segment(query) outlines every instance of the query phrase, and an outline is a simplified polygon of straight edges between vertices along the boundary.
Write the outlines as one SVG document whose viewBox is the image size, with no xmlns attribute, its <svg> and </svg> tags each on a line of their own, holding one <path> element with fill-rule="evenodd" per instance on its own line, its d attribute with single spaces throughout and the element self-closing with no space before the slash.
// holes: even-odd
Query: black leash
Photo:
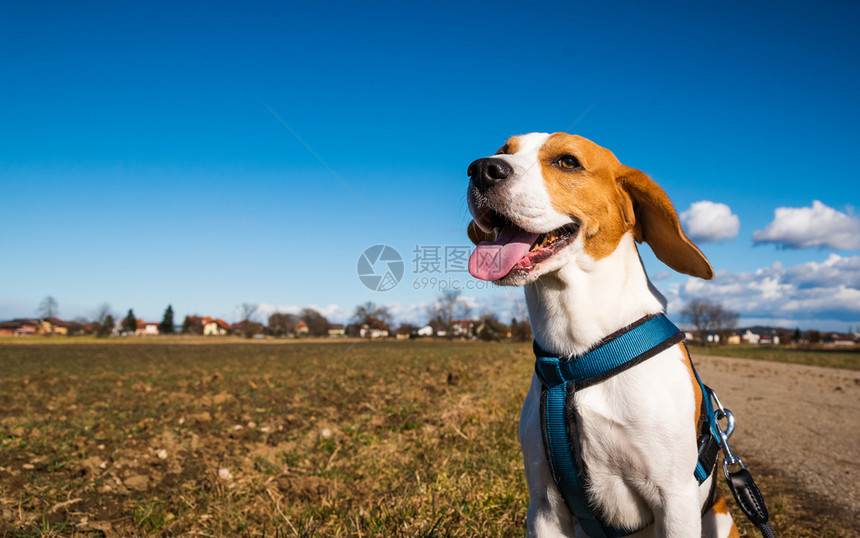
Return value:
<svg viewBox="0 0 860 538">
<path fill-rule="evenodd" d="M 711 426 L 724 453 L 723 470 L 728 485 L 738 505 L 746 516 L 759 530 L 764 538 L 776 538 L 769 522 L 769 515 L 763 498 L 752 476 L 739 457 L 734 455 L 728 443 L 728 439 L 734 430 L 735 424 L 734 418 L 731 412 L 723 407 L 713 390 L 705 386 L 707 398 L 712 398 L 714 403 Z M 726 429 L 722 429 L 719 422 L 722 418 L 726 418 Z M 737 471 L 730 471 L 729 467 L 737 467 Z"/>
</svg>

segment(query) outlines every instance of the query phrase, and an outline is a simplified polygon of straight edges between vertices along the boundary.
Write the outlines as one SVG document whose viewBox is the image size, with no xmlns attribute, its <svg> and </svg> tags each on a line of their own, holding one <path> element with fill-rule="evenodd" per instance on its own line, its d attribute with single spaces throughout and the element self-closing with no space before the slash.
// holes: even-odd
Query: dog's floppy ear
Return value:
<svg viewBox="0 0 860 538">
<path fill-rule="evenodd" d="M 643 172 L 625 166 L 618 180 L 619 186 L 628 193 L 632 202 L 635 218 L 634 231 L 637 242 L 646 241 L 659 259 L 676 271 L 704 279 L 712 279 L 713 271 L 710 264 L 702 252 L 687 238 L 682 229 L 676 212 L 665 192 Z"/>
<path fill-rule="evenodd" d="M 467 229 L 467 233 L 470 240 L 476 245 L 480 244 L 481 242 L 488 241 L 495 241 L 495 234 L 491 232 L 485 232 L 472 220 L 469 224 Z"/>
</svg>

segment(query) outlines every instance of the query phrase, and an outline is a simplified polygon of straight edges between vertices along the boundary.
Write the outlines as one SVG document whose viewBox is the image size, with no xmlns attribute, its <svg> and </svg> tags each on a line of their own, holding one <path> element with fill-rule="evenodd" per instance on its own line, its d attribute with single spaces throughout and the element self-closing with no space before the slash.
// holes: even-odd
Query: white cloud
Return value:
<svg viewBox="0 0 860 538">
<path fill-rule="evenodd" d="M 688 237 L 695 242 L 721 242 L 729 240 L 738 235 L 740 224 L 738 216 L 733 214 L 728 205 L 705 200 L 693 203 L 690 208 L 680 214 L 680 220 Z"/>
<path fill-rule="evenodd" d="M 844 257 L 832 253 L 824 262 L 808 262 L 786 269 L 779 262 L 753 272 L 733 273 L 719 270 L 712 281 L 690 278 L 676 290 L 665 291 L 672 312 L 677 314 L 687 301 L 694 298 L 702 298 L 717 302 L 747 318 L 775 318 L 799 320 L 829 319 L 855 323 L 860 321 L 860 256 Z"/>
<path fill-rule="evenodd" d="M 793 208 L 783 207 L 775 209 L 775 218 L 765 229 L 754 232 L 753 239 L 755 244 L 773 243 L 781 248 L 796 249 L 817 247 L 850 250 L 860 250 L 860 218 L 836 210 L 815 199 L 810 207 Z"/>
</svg>

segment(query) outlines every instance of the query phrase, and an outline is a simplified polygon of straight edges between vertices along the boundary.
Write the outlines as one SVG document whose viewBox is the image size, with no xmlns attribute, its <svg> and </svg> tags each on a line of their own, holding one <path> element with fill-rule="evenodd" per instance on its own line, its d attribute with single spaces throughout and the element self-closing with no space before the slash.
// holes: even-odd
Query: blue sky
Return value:
<svg viewBox="0 0 860 538">
<path fill-rule="evenodd" d="M 860 38 L 854 26 L 860 13 L 857 3 L 605 3 L 589 2 L 300 3 L 147 2 L 143 4 L 18 2 L 0 4 L 0 226 L 0 319 L 33 314 L 45 295 L 57 298 L 62 317 L 88 316 L 105 301 L 119 314 L 132 307 L 140 318 L 158 320 L 169 302 L 180 316 L 196 313 L 233 319 L 240 303 L 259 303 L 266 312 L 312 305 L 341 322 L 364 300 L 390 305 L 402 320 L 419 320 L 440 289 L 420 279 L 434 277 L 464 288 L 478 282 L 464 273 L 415 273 L 414 247 L 467 246 L 466 167 L 475 158 L 491 153 L 510 135 L 534 131 L 573 131 L 613 150 L 623 163 L 645 170 L 666 189 L 680 213 L 691 210 L 684 225 L 715 221 L 724 235 L 697 239 L 719 274 L 705 287 L 670 272 L 643 247 L 646 266 L 676 313 L 692 296 L 710 296 L 743 313 L 743 322 L 773 321 L 793 326 L 841 330 L 860 325 L 860 198 L 855 172 L 860 120 Z M 404 256 L 406 272 L 398 287 L 383 293 L 366 289 L 355 274 L 360 252 L 374 244 L 390 244 Z M 475 312 L 492 307 L 506 314 L 515 309 L 520 289 L 464 289 L 463 299 Z"/>
</svg>

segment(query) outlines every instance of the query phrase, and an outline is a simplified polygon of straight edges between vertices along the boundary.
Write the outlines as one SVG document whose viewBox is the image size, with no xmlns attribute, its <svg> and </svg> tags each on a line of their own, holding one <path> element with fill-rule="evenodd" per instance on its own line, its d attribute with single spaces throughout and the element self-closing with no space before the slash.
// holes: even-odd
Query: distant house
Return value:
<svg viewBox="0 0 860 538">
<path fill-rule="evenodd" d="M 377 322 L 372 325 L 364 324 L 361 326 L 359 334 L 363 338 L 368 338 L 375 339 L 388 337 L 390 334 L 390 329 L 385 323 Z"/>
<path fill-rule="evenodd" d="M 780 342 L 780 338 L 775 331 L 768 331 L 760 333 L 756 333 L 749 329 L 748 328 L 741 337 L 741 341 L 752 344 L 769 344 L 778 345 Z"/>
<path fill-rule="evenodd" d="M 346 336 L 346 330 L 344 324 L 328 324 L 328 337 L 342 337 Z M 305 325 L 306 329 L 308 327 Z"/>
<path fill-rule="evenodd" d="M 733 333 L 727 337 L 727 343 L 732 345 L 736 345 L 741 343 L 741 336 L 736 333 Z"/>
<path fill-rule="evenodd" d="M 307 325 L 304 321 L 299 321 L 295 326 L 294 332 L 298 336 L 304 336 L 309 334 L 309 329 Z"/>
<path fill-rule="evenodd" d="M 203 329 L 203 336 L 223 336 L 229 334 L 231 327 L 227 322 L 221 319 L 208 317 L 204 317 L 200 319 Z"/>
<path fill-rule="evenodd" d="M 433 328 L 430 324 L 426 326 L 422 327 L 417 330 L 416 333 L 419 336 L 433 336 L 434 332 Z"/>
<path fill-rule="evenodd" d="M 0 336 L 21 336 L 38 334 L 37 333 L 40 321 L 35 319 L 25 319 L 19 318 L 4 322 L 0 322 Z"/>
<path fill-rule="evenodd" d="M 461 320 L 452 320 L 451 327 L 452 334 L 456 337 L 472 337 L 476 335 L 478 327 L 481 323 L 479 320 L 473 320 L 463 319 Z"/>
<path fill-rule="evenodd" d="M 155 322 L 146 322 L 141 320 L 137 320 L 137 328 L 134 334 L 138 336 L 151 336 L 159 334 L 159 323 Z"/>
<path fill-rule="evenodd" d="M 68 335 L 70 324 L 55 317 L 43 319 L 25 318 L 18 318 L 0 323 L 0 336 L 50 335 Z"/>
<path fill-rule="evenodd" d="M 68 323 L 61 320 L 55 317 L 50 318 L 47 318 L 40 321 L 37 327 L 37 334 L 44 335 L 68 335 Z"/>
<path fill-rule="evenodd" d="M 854 345 L 856 341 L 854 334 L 833 333 L 822 336 L 822 343 L 837 345 L 841 346 L 844 345 Z"/>
<path fill-rule="evenodd" d="M 742 341 L 746 343 L 754 344 L 758 344 L 761 338 L 759 334 L 755 333 L 748 329 L 747 329 L 741 337 Z"/>
<path fill-rule="evenodd" d="M 401 327 L 396 330 L 396 339 L 401 340 L 407 340 L 411 338 L 412 332 L 411 328 L 405 328 Z"/>
</svg>

